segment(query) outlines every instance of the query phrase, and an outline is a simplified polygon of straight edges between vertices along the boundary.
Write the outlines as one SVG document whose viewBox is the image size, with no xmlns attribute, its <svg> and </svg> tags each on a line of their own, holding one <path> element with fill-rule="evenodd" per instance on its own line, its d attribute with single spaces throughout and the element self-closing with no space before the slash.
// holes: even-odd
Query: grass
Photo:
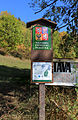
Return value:
<svg viewBox="0 0 78 120">
<path fill-rule="evenodd" d="M 5 56 L 0 55 L 0 120 L 25 120 L 23 119 L 27 120 L 31 120 L 31 117 L 35 119 L 38 117 L 36 112 L 32 115 L 32 110 L 36 111 L 36 110 L 35 105 L 37 106 L 38 102 L 36 102 L 35 97 L 34 99 L 33 94 L 37 96 L 37 94 L 35 94 L 36 87 L 33 85 L 34 86 L 30 86 L 30 75 L 31 61 L 29 60 L 22 60 L 8 56 L 7 57 Z M 33 103 L 35 102 L 37 104 L 31 105 L 33 104 L 32 103 L 33 101 Z M 32 102 L 31 102 L 31 100 L 32 98 Z"/>
<path fill-rule="evenodd" d="M 0 55 L 0 120 L 38 120 L 38 95 L 39 91 L 38 90 L 38 86 L 30 83 L 30 77 L 31 69 L 30 71 L 31 65 L 31 64 L 30 60 L 22 60 L 8 56 L 4 56 Z M 77 120 L 78 116 L 78 112 L 77 111 L 78 107 L 77 106 L 78 94 L 78 90 L 74 88 L 70 87 L 68 88 L 52 86 L 46 86 L 46 120 Z"/>
<path fill-rule="evenodd" d="M 10 56 L 6 56 L 8 57 L 0 55 L 0 65 L 2 65 L 10 67 L 12 67 L 16 68 L 14 67 L 26 69 L 30 69 L 31 65 L 30 64 L 30 60 L 20 60 L 19 58 L 15 58 Z"/>
</svg>

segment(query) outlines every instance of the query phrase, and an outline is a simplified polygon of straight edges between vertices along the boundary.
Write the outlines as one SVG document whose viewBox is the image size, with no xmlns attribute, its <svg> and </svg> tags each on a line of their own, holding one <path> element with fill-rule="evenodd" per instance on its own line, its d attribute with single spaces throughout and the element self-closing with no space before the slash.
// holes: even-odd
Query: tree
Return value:
<svg viewBox="0 0 78 120">
<path fill-rule="evenodd" d="M 56 31 L 53 33 L 53 57 L 56 58 L 75 58 L 76 57 L 76 53 L 74 44 L 71 43 L 74 43 L 73 39 L 67 32 L 63 32 L 65 31 L 58 33 L 60 32 Z"/>
<path fill-rule="evenodd" d="M 77 9 L 78 11 L 77 6 L 77 0 L 32 0 L 32 2 L 30 4 L 31 7 L 35 8 L 36 12 L 34 13 L 36 14 L 44 10 L 45 10 L 43 18 L 44 17 L 46 17 L 58 23 L 61 21 L 65 24 L 64 26 L 60 25 L 62 26 L 59 25 L 59 28 L 61 28 L 69 25 L 70 27 L 70 29 L 74 26 L 76 30 L 77 24 Z M 74 22 L 74 25 L 72 25 L 72 22 Z"/>
<path fill-rule="evenodd" d="M 58 48 L 60 56 L 63 58 L 75 58 L 76 56 L 75 48 L 73 47 L 75 47 L 74 44 L 71 44 L 74 42 L 72 37 L 66 32 L 64 32 L 64 31 L 60 33 L 60 39 L 59 50 Z"/>
<path fill-rule="evenodd" d="M 58 31 L 55 31 L 53 34 L 53 57 L 56 58 L 61 58 L 61 54 L 59 52 L 59 47 L 61 39 L 60 41 L 60 35 Z"/>
<path fill-rule="evenodd" d="M 8 53 L 14 56 L 16 56 L 22 58 L 22 57 L 26 58 L 30 58 L 31 44 L 31 34 L 30 30 L 26 28 L 26 24 L 19 18 L 18 19 L 13 16 L 15 15 L 10 15 L 12 14 L 7 12 L 7 11 L 2 11 L 0 14 L 0 51 L 1 51 L 6 54 L 7 53 L 8 55 Z"/>
<path fill-rule="evenodd" d="M 4 47 L 8 50 L 13 50 L 17 48 L 17 44 L 18 45 L 22 43 L 23 45 L 25 38 L 23 34 L 24 34 L 24 33 L 22 29 L 23 29 L 23 25 L 22 25 L 21 21 L 20 21 L 12 15 L 8 13 L 6 12 L 8 11 L 3 11 L 2 13 L 1 11 L 0 18 L 0 47 Z"/>
</svg>

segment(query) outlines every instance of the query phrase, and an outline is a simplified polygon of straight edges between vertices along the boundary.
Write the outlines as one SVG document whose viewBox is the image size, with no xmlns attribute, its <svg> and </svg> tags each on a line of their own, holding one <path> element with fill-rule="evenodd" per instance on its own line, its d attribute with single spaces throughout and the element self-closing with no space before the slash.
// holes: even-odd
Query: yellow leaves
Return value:
<svg viewBox="0 0 78 120">
<path fill-rule="evenodd" d="M 64 38 L 62 37 L 66 35 L 67 36 L 68 35 L 67 32 L 63 31 L 64 32 L 60 32 L 60 39 Z"/>
<path fill-rule="evenodd" d="M 67 33 L 64 31 L 62 32 L 60 32 L 60 36 L 63 36 Z"/>
<path fill-rule="evenodd" d="M 1 41 L 2 46 L 5 48 L 9 45 L 8 44 L 4 39 L 3 41 Z"/>
<path fill-rule="evenodd" d="M 23 44 L 19 45 L 18 44 L 17 48 L 20 49 L 24 50 L 25 49 L 25 45 Z"/>
<path fill-rule="evenodd" d="M 1 11 L 0 15 L 6 15 L 7 16 L 12 14 L 10 13 L 9 13 L 6 11 Z"/>
<path fill-rule="evenodd" d="M 21 27 L 23 35 L 26 36 L 26 28 L 23 26 Z"/>
<path fill-rule="evenodd" d="M 29 51 L 31 51 L 31 47 L 29 47 Z"/>
</svg>

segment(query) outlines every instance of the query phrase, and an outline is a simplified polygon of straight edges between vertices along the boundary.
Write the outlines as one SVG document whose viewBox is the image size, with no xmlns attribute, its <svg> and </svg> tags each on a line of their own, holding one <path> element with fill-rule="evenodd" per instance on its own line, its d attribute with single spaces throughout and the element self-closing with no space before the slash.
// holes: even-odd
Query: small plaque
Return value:
<svg viewBox="0 0 78 120">
<path fill-rule="evenodd" d="M 52 82 L 52 62 L 32 62 L 32 82 L 41 83 L 45 83 Z"/>
</svg>

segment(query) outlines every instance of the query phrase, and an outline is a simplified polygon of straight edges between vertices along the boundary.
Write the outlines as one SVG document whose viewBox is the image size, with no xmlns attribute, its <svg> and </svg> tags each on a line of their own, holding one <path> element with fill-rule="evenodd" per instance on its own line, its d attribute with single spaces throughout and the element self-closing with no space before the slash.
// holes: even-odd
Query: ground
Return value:
<svg viewBox="0 0 78 120">
<path fill-rule="evenodd" d="M 27 120 L 31 120 L 31 116 L 33 118 L 37 118 L 37 116 L 35 117 L 35 113 L 30 116 L 30 111 L 32 112 L 33 107 L 35 109 L 34 112 L 36 109 L 34 105 L 32 107 L 32 104 L 30 100 L 31 100 L 31 95 L 32 94 L 33 95 L 33 90 L 31 87 L 30 89 L 30 66 L 31 68 L 30 60 L 23 60 L 23 61 L 19 59 L 13 57 L 7 56 L 8 57 L 0 55 L 0 120 L 25 120 L 23 119 Z M 32 98 L 32 102 L 34 101 L 35 103 L 35 98 L 33 97 Z M 32 89 L 32 91 L 30 95 L 30 93 L 31 89 Z"/>
<path fill-rule="evenodd" d="M 19 58 L 15 58 L 10 56 L 4 56 L 0 55 L 0 120 L 38 120 L 38 116 L 39 106 L 38 102 L 39 90 L 38 85 L 32 84 L 30 83 L 31 77 L 31 61 L 29 60 L 20 60 Z M 45 99 L 46 105 L 45 104 L 46 110 L 46 120 L 77 120 L 78 118 L 78 104 L 77 106 L 78 100 L 78 92 L 77 88 L 72 87 L 66 88 L 68 87 L 46 86 L 46 95 Z"/>
</svg>

